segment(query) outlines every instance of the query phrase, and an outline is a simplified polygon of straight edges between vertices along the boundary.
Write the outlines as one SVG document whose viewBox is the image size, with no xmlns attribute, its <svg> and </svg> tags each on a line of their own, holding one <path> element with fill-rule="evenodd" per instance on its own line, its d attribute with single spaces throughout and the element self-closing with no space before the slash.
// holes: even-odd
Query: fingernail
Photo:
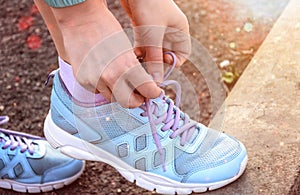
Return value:
<svg viewBox="0 0 300 195">
<path fill-rule="evenodd" d="M 154 72 L 151 74 L 154 81 L 160 83 L 164 82 L 163 81 L 163 76 L 161 72 Z"/>
</svg>

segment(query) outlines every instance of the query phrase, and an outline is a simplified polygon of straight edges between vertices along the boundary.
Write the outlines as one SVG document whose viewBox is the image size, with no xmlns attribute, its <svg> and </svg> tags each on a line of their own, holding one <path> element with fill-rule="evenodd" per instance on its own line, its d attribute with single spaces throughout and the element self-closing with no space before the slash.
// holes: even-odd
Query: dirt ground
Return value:
<svg viewBox="0 0 300 195">
<path fill-rule="evenodd" d="M 57 67 L 57 53 L 47 30 L 39 13 L 33 5 L 33 1 L 25 0 L 13 1 L 0 0 L 0 35 L 1 39 L 0 58 L 0 115 L 7 115 L 11 118 L 10 123 L 2 127 L 43 136 L 43 122 L 49 108 L 49 100 L 51 85 L 44 87 L 44 82 L 49 72 Z M 201 42 L 211 54 L 216 64 L 221 65 L 220 72 L 230 78 L 230 82 L 226 84 L 227 88 L 231 89 L 235 82 L 255 53 L 269 31 L 274 21 L 267 23 L 261 23 L 244 17 L 239 19 L 233 15 L 234 7 L 230 2 L 222 0 L 209 1 L 203 0 L 191 0 L 187 1 L 176 1 L 189 18 L 192 36 Z M 88 162 L 85 172 L 76 182 L 60 190 L 48 194 L 73 194 L 77 193 L 92 194 L 154 194 L 140 188 L 124 179 L 111 167 L 102 163 L 94 162 Z M 209 90 L 204 79 L 193 75 L 193 70 L 187 66 L 182 69 L 188 76 L 191 82 L 195 84 L 196 91 L 199 95 L 198 102 L 201 109 L 199 119 L 203 124 L 208 124 L 212 113 Z M 108 0 L 109 6 L 124 28 L 130 27 L 130 22 L 121 8 L 118 1 Z M 14 194 L 8 190 L 0 190 L 1 194 Z M 193 100 L 196 105 L 198 100 Z"/>
</svg>

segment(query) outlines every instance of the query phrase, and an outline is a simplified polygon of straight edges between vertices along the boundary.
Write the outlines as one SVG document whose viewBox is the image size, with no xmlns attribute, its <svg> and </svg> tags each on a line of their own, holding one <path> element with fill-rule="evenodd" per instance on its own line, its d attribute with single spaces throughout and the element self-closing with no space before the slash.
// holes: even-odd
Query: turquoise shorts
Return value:
<svg viewBox="0 0 300 195">
<path fill-rule="evenodd" d="M 45 1 L 49 6 L 59 8 L 71 6 L 84 2 L 86 0 L 45 0 Z"/>
</svg>

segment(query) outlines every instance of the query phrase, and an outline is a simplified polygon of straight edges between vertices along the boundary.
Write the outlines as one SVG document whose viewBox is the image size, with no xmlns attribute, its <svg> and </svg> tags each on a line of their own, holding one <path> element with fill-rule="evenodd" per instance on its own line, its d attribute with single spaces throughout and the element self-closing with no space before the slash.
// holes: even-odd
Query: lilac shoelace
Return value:
<svg viewBox="0 0 300 195">
<path fill-rule="evenodd" d="M 164 123 L 164 126 L 160 129 L 163 131 L 171 130 L 174 132 L 170 136 L 171 140 L 179 136 L 181 137 L 180 142 L 182 146 L 191 138 L 196 128 L 197 122 L 191 121 L 188 115 L 180 111 L 179 107 L 181 95 L 181 89 L 179 83 L 173 80 L 167 80 L 167 79 L 173 70 L 176 64 L 176 55 L 171 52 L 165 52 L 173 57 L 173 63 L 169 71 L 164 75 L 164 80 L 160 86 L 172 85 L 171 84 L 175 85 L 176 89 L 176 106 L 173 101 L 165 96 L 163 91 L 159 97 L 164 103 L 168 104 L 168 108 L 166 112 L 159 116 L 159 109 L 157 105 L 153 103 L 151 99 L 149 99 L 145 102 L 145 106 L 141 107 L 146 111 L 141 115 L 148 116 L 149 121 L 152 134 L 154 140 L 161 159 L 163 171 L 166 172 L 165 161 L 163 151 L 156 129 L 156 125 Z M 181 121 L 183 121 L 183 125 L 179 126 Z M 154 121 L 153 115 L 157 118 Z"/>
<path fill-rule="evenodd" d="M 5 132 L 0 131 L 1 134 L 1 132 L 4 134 L 0 135 L 0 141 L 5 143 L 4 144 L 2 147 L 2 149 L 6 149 L 10 147 L 11 150 L 15 150 L 16 148 L 20 147 L 21 150 L 20 150 L 23 154 L 27 149 L 32 156 L 34 152 L 34 145 L 30 139 L 29 141 L 26 137 L 22 137 L 15 135 L 9 134 Z M 0 116 L 0 125 L 7 123 L 9 119 L 7 116 Z"/>
</svg>

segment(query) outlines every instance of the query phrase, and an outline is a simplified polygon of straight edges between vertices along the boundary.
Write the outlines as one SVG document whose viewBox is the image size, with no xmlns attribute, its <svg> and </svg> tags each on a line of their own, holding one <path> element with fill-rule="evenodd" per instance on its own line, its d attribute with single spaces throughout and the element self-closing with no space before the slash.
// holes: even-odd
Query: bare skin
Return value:
<svg viewBox="0 0 300 195">
<path fill-rule="evenodd" d="M 154 76 L 155 81 L 162 82 L 163 78 L 163 61 L 171 65 L 173 58 L 169 55 L 164 55 L 164 51 L 173 51 L 177 57 L 177 62 L 176 66 L 182 65 L 189 54 L 191 45 L 190 41 L 188 20 L 182 11 L 176 5 L 173 0 L 163 0 L 165 1 L 157 0 L 146 1 L 134 0 L 120 0 L 120 2 L 131 19 L 135 33 L 135 52 L 137 56 L 143 57 L 146 62 L 148 74 L 149 73 Z"/>
<path fill-rule="evenodd" d="M 74 74 L 79 83 L 91 91 L 95 92 L 99 92 L 109 100 L 113 101 L 116 100 L 124 107 L 139 107 L 145 100 L 145 98 L 155 98 L 159 96 L 161 90 L 141 66 L 137 60 L 129 40 L 118 22 L 107 8 L 105 3 L 98 1 L 89 1 L 70 7 L 56 9 L 52 8 L 54 15 L 56 18 L 64 39 L 64 46 L 73 68 Z"/>
<path fill-rule="evenodd" d="M 147 1 L 131 0 L 121 0 L 122 5 L 131 18 L 134 27 L 135 35 L 135 51 L 132 47 L 126 35 L 118 22 L 107 8 L 105 1 L 99 1 L 89 0 L 71 7 L 59 8 L 51 8 L 41 0 L 35 0 L 36 3 L 44 19 L 54 41 L 58 52 L 61 58 L 71 64 L 76 78 L 79 83 L 87 89 L 96 93 L 100 93 L 109 100 L 113 101 L 117 101 L 124 107 L 134 108 L 139 106 L 148 98 L 157 98 L 162 90 L 157 86 L 156 82 L 160 83 L 162 81 L 163 69 L 163 62 L 172 63 L 172 58 L 168 55 L 163 55 L 163 51 L 172 51 L 176 53 L 178 59 L 177 66 L 181 65 L 189 53 L 190 45 L 188 23 L 185 16 L 172 0 L 166 0 L 162 2 L 158 0 Z M 141 66 L 137 60 L 136 55 L 145 59 L 147 67 L 147 73 Z"/>
</svg>

